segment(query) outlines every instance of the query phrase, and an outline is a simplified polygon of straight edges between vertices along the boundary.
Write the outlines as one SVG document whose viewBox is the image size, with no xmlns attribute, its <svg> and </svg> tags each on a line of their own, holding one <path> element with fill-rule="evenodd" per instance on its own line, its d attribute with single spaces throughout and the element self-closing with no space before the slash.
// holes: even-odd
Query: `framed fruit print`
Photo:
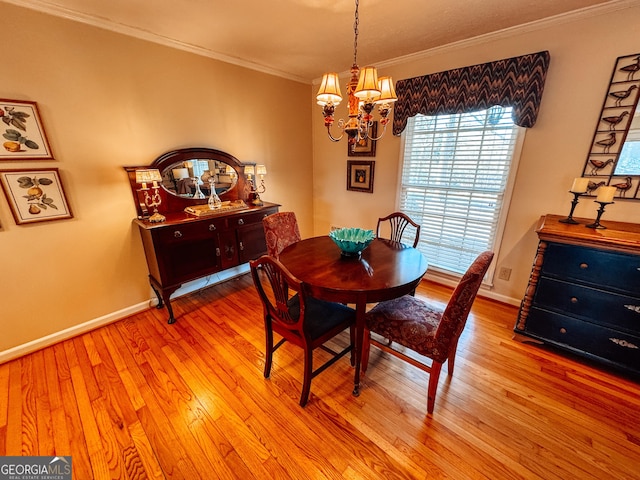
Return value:
<svg viewBox="0 0 640 480">
<path fill-rule="evenodd" d="M 373 193 L 374 170 L 375 162 L 373 161 L 363 161 L 349 160 L 347 163 L 347 190 L 360 191 L 360 192 Z"/>
<path fill-rule="evenodd" d="M 2 147 L 0 151 L 0 160 L 24 160 L 53 159 L 44 129 L 35 102 L 0 99 L 0 131 L 2 135 Z"/>
<path fill-rule="evenodd" d="M 66 198 L 57 167 L 48 169 L 22 169 L 0 170 L 0 182 L 17 225 L 46 221 L 65 219 L 74 217 Z"/>
</svg>

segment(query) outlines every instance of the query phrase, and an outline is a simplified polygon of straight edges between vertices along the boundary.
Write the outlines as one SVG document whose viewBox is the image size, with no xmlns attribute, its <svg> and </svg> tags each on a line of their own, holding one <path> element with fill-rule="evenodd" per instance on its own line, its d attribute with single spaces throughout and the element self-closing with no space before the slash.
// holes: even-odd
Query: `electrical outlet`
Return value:
<svg viewBox="0 0 640 480">
<path fill-rule="evenodd" d="M 331 225 L 330 228 L 330 232 L 343 228 L 344 227 L 334 226 L 336 225 Z"/>
<path fill-rule="evenodd" d="M 498 274 L 498 278 L 502 280 L 508 281 L 510 278 L 512 270 L 511 268 L 503 267 L 502 266 L 499 270 Z"/>
</svg>

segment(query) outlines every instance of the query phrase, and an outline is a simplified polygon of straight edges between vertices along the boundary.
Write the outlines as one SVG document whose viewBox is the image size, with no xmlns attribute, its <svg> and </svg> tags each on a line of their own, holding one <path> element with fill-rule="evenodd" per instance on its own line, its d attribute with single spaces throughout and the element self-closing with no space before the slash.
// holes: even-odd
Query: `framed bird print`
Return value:
<svg viewBox="0 0 640 480">
<path fill-rule="evenodd" d="M 616 61 L 600 114 L 582 175 L 589 179 L 586 195 L 595 196 L 599 186 L 616 186 L 615 199 L 633 199 L 640 200 L 640 112 L 637 107 L 640 96 L 640 53 L 619 57 Z"/>
</svg>

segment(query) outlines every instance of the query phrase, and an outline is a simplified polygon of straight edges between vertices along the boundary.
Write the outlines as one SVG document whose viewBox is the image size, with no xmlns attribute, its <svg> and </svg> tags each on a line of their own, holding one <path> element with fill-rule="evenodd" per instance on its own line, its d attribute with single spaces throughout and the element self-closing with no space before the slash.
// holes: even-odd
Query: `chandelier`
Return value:
<svg viewBox="0 0 640 480">
<path fill-rule="evenodd" d="M 350 145 L 367 139 L 374 140 L 381 139 L 386 130 L 393 104 L 397 99 L 391 77 L 378 77 L 376 67 L 367 66 L 360 69 L 357 63 L 357 47 L 359 18 L 358 14 L 359 0 L 355 0 L 354 38 L 354 61 L 350 71 L 351 75 L 347 88 L 348 100 L 348 120 L 339 119 L 338 128 L 342 131 L 338 137 L 334 137 L 331 131 L 334 120 L 335 107 L 342 101 L 342 96 L 337 73 L 324 73 L 317 96 L 317 102 L 323 109 L 324 121 L 329 138 L 335 142 L 341 140 L 346 132 Z M 375 105 L 378 105 L 378 111 L 381 118 L 382 131 L 378 137 L 372 137 L 374 133 L 372 129 L 374 118 L 372 114 Z"/>
</svg>

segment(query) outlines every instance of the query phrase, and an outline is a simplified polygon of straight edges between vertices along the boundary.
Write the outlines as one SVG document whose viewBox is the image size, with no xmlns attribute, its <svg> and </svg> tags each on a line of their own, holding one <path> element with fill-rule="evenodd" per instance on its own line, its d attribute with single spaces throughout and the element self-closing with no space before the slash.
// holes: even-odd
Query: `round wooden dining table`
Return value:
<svg viewBox="0 0 640 480">
<path fill-rule="evenodd" d="M 287 247 L 281 252 L 279 260 L 296 277 L 309 285 L 311 295 L 320 299 L 348 304 L 355 304 L 356 315 L 355 368 L 353 395 L 359 396 L 361 356 L 367 304 L 393 299 L 413 292 L 426 272 L 428 265 L 425 257 L 416 249 L 407 245 L 389 240 L 377 238 L 363 251 L 360 257 L 343 257 L 337 245 L 326 235 L 302 240 Z"/>
</svg>

